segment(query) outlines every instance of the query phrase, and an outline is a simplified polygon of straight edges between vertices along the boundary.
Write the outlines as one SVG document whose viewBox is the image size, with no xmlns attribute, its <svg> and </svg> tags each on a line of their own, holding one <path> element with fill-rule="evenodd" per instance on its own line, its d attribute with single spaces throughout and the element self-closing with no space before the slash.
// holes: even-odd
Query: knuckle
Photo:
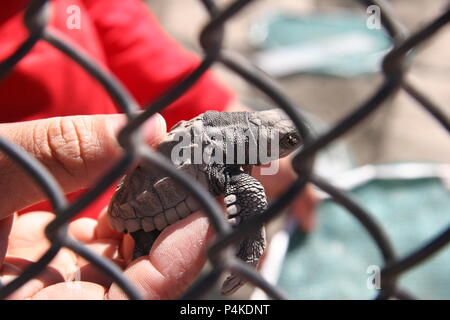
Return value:
<svg viewBox="0 0 450 320">
<path fill-rule="evenodd" d="M 47 157 L 50 157 L 50 161 L 54 162 L 70 175 L 75 177 L 81 174 L 86 174 L 88 169 L 87 164 L 94 156 L 95 151 L 98 147 L 97 139 L 94 130 L 92 130 L 92 123 L 85 117 L 82 116 L 78 117 L 63 117 L 52 119 L 47 128 Z"/>
</svg>

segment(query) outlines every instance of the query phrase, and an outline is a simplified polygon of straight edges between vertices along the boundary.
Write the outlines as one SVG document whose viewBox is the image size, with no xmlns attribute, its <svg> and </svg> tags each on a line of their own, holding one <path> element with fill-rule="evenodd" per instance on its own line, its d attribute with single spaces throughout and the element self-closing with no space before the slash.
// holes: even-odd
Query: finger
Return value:
<svg viewBox="0 0 450 320">
<path fill-rule="evenodd" d="M 120 251 L 120 252 L 127 264 L 130 264 L 132 260 L 133 257 L 134 241 L 130 234 L 125 234 L 122 240 Z"/>
<path fill-rule="evenodd" d="M 124 268 L 125 264 L 123 260 L 119 254 L 119 247 L 120 241 L 112 239 L 103 239 L 101 240 L 96 240 L 86 245 L 92 251 L 101 256 L 109 259 L 116 263 L 119 267 Z M 98 269 L 98 268 L 88 261 L 80 257 L 79 256 L 77 263 L 79 270 L 79 277 L 75 280 L 79 280 L 91 282 L 99 284 L 105 287 L 109 287 L 112 283 L 112 279 L 106 275 L 103 271 Z"/>
<path fill-rule="evenodd" d="M 64 282 L 55 284 L 45 288 L 41 290 L 31 297 L 32 300 L 100 300 L 104 299 L 105 293 L 105 288 L 95 283 L 80 281 L 74 281 L 72 282 Z"/>
<path fill-rule="evenodd" d="M 42 162 L 56 178 L 66 193 L 88 187 L 120 157 L 122 151 L 116 140 L 117 133 L 126 122 L 125 116 L 120 114 L 113 115 L 79 116 L 61 117 L 17 123 L 0 124 L 0 135 L 18 145 Z M 6 183 L 0 184 L 0 218 L 39 201 L 44 200 L 42 192 L 31 180 L 24 171 L 7 158 L 4 154 L 0 154 L 0 174 Z M 163 119 L 160 115 L 156 115 L 145 123 L 142 128 L 147 142 L 152 145 L 158 144 L 164 138 L 166 127 Z"/>
<path fill-rule="evenodd" d="M 98 224 L 95 230 L 95 238 L 98 239 L 115 239 L 119 240 L 123 238 L 123 233 L 117 231 L 112 228 L 109 222 L 108 217 L 107 208 L 105 207 L 101 212 L 97 220 Z"/>
<path fill-rule="evenodd" d="M 205 254 L 207 241 L 212 234 L 209 224 L 208 219 L 197 213 L 190 216 L 166 228 L 161 234 L 155 242 L 148 257 L 142 257 L 136 260 L 129 266 L 125 272 L 125 276 L 138 288 L 146 299 L 173 299 L 179 296 L 191 283 L 200 271 L 204 263 L 206 256 Z M 106 296 L 110 299 L 122 299 L 126 298 L 125 294 L 115 285 L 113 284 Z"/>
<path fill-rule="evenodd" d="M 294 216 L 298 222 L 300 229 L 306 232 L 310 232 L 315 228 L 316 222 L 316 208 L 319 201 L 315 193 L 313 188 L 309 185 L 307 185 L 301 195 L 296 198 L 290 207 L 290 211 Z"/>
<path fill-rule="evenodd" d="M 27 214 L 19 216 L 15 221 L 9 239 L 9 245 L 5 262 L 18 266 L 15 261 L 23 261 L 28 263 L 37 261 L 50 247 L 50 243 L 46 237 L 44 231 L 49 222 L 55 218 L 54 214 L 47 212 L 31 212 Z M 76 262 L 76 256 L 70 249 L 62 248 L 48 266 L 58 271 L 63 279 L 70 278 L 74 270 Z"/>
<path fill-rule="evenodd" d="M 94 241 L 96 238 L 96 229 L 98 224 L 97 221 L 91 218 L 80 218 L 70 223 L 68 231 L 69 235 L 75 239 L 81 242 L 88 243 Z"/>
<path fill-rule="evenodd" d="M 0 268 L 1 268 L 7 249 L 9 241 L 9 235 L 11 231 L 13 223 L 14 217 L 13 215 L 10 216 L 5 218 L 1 220 L 0 221 Z"/>
<path fill-rule="evenodd" d="M 292 168 L 291 164 L 292 158 L 290 157 L 285 157 L 271 162 L 263 165 L 254 167 L 252 171 L 252 175 L 259 181 L 260 181 L 265 188 L 265 191 L 268 198 L 278 197 L 281 194 L 293 183 L 297 176 Z M 270 174 L 264 173 L 263 168 L 267 171 L 267 167 L 272 167 L 276 169 L 275 174 Z"/>
<path fill-rule="evenodd" d="M 40 290 L 46 287 L 59 282 L 64 281 L 64 279 L 61 275 L 60 272 L 49 266 L 36 277 L 32 279 L 13 292 L 7 299 L 14 300 L 21 300 L 29 298 Z M 4 286 L 16 278 L 32 263 L 24 259 L 16 258 L 6 258 L 1 271 L 1 279 Z"/>
</svg>

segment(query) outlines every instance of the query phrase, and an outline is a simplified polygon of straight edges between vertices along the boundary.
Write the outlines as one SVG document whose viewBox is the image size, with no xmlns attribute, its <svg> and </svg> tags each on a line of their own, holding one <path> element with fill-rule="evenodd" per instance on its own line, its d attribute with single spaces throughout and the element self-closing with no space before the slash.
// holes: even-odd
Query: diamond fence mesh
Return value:
<svg viewBox="0 0 450 320">
<path fill-rule="evenodd" d="M 55 179 L 41 163 L 4 138 L 0 136 L 0 149 L 30 175 L 45 194 L 52 205 L 56 217 L 46 226 L 45 233 L 52 245 L 39 260 L 29 266 L 14 280 L 0 287 L 0 298 L 5 298 L 44 270 L 50 262 L 62 248 L 68 248 L 86 259 L 108 276 L 132 299 L 142 298 L 140 293 L 124 276 L 115 264 L 93 252 L 84 245 L 69 236 L 67 229 L 68 223 L 120 177 L 136 161 L 155 167 L 174 179 L 201 204 L 202 211 L 208 216 L 217 236 L 206 253 L 213 268 L 198 279 L 180 298 L 189 299 L 199 298 L 214 285 L 223 272 L 233 272 L 264 291 L 268 296 L 277 299 L 288 298 L 281 290 L 270 284 L 257 273 L 234 256 L 233 246 L 248 233 L 275 218 L 302 190 L 307 183 L 311 183 L 330 195 L 334 201 L 341 205 L 363 225 L 377 246 L 384 260 L 384 265 L 381 272 L 381 288 L 376 299 L 409 299 L 414 298 L 396 286 L 397 281 L 400 276 L 446 246 L 450 241 L 450 225 L 445 228 L 431 240 L 405 257 L 397 258 L 389 238 L 366 210 L 347 195 L 314 173 L 314 160 L 317 153 L 323 148 L 334 142 L 380 108 L 385 101 L 399 90 L 404 90 L 442 126 L 450 133 L 450 120 L 421 90 L 405 80 L 405 74 L 412 59 L 410 53 L 429 39 L 450 21 L 450 7 L 418 31 L 411 34 L 392 13 L 385 1 L 359 1 L 363 6 L 376 5 L 381 8 L 382 24 L 391 37 L 394 44 L 392 49 L 384 58 L 382 66 L 384 80 L 374 93 L 325 133 L 319 136 L 313 135 L 307 122 L 298 111 L 298 107 L 269 79 L 250 64 L 235 59 L 222 48 L 225 26 L 243 8 L 251 4 L 252 0 L 236 0 L 224 8 L 219 8 L 213 0 L 200 0 L 211 17 L 208 24 L 201 31 L 200 42 L 204 50 L 204 58 L 194 71 L 139 113 L 138 105 L 117 79 L 63 35 L 48 25 L 50 0 L 34 0 L 27 9 L 23 20 L 29 33 L 28 37 L 10 57 L 0 63 L 0 78 L 4 77 L 33 47 L 38 41 L 46 41 L 78 64 L 102 85 L 119 108 L 128 118 L 127 124 L 118 135 L 118 141 L 125 151 L 123 156 L 96 184 L 73 203 L 68 203 L 65 195 Z M 139 137 L 140 126 L 155 113 L 159 112 L 185 93 L 214 63 L 221 63 L 267 96 L 288 114 L 297 127 L 305 142 L 304 148 L 291 160 L 298 177 L 286 192 L 270 205 L 268 209 L 235 229 L 231 228 L 223 216 L 222 210 L 213 198 L 199 185 L 166 161 L 159 153 L 146 146 Z"/>
</svg>

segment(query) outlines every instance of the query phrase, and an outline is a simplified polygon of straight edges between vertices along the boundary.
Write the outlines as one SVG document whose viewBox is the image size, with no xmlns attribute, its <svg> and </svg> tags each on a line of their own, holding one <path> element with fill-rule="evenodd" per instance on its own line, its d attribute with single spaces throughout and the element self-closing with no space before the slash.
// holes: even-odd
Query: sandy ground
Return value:
<svg viewBox="0 0 450 320">
<path fill-rule="evenodd" d="M 345 136 L 343 140 L 351 151 L 355 166 L 371 163 L 381 163 L 410 161 L 450 163 L 450 140 L 448 134 L 412 99 L 401 90 L 396 96 L 388 100 L 376 114 Z M 381 82 L 382 77 L 377 75 L 354 78 L 343 78 L 306 75 L 300 75 L 278 80 L 284 90 L 299 106 L 330 126 L 365 100 Z M 450 115 L 450 26 L 447 26 L 418 52 L 408 77 L 409 81 L 415 84 L 441 106 L 443 111 Z M 250 58 L 252 50 L 248 40 L 248 30 L 251 22 L 265 13 L 280 9 L 294 12 L 305 13 L 319 9 L 328 9 L 350 7 L 354 9 L 360 7 L 352 5 L 352 1 L 335 1 L 261 0 L 253 4 L 229 23 L 226 34 L 226 47 Z M 208 19 L 199 0 L 149 0 L 149 4 L 166 30 L 181 43 L 191 50 L 201 53 L 197 40 L 199 32 Z M 416 30 L 440 13 L 448 2 L 444 0 L 391 0 L 396 13 L 410 30 Z M 231 86 L 238 92 L 240 100 L 251 105 L 267 104 L 260 94 L 240 79 L 221 67 L 215 67 L 217 71 L 227 84 Z M 233 298 L 245 297 L 250 292 L 248 288 Z M 216 1 L 222 5 L 231 1 Z"/>
</svg>

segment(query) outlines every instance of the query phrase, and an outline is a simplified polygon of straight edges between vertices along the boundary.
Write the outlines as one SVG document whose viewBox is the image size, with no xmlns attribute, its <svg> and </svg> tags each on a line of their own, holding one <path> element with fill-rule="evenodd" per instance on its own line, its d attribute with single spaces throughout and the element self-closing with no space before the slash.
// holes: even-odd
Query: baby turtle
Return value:
<svg viewBox="0 0 450 320">
<path fill-rule="evenodd" d="M 179 169 L 190 175 L 214 196 L 223 195 L 229 222 L 235 227 L 255 215 L 260 214 L 267 208 L 267 201 L 264 189 L 260 182 L 251 176 L 252 165 L 260 165 L 288 155 L 302 144 L 302 139 L 289 117 L 280 108 L 265 111 L 245 112 L 226 112 L 208 111 L 188 121 L 181 121 L 174 126 L 158 147 L 159 151 L 170 159 Z M 133 259 L 148 254 L 153 242 L 164 228 L 200 209 L 200 205 L 171 178 L 154 169 L 138 166 L 121 180 L 108 208 L 108 215 L 112 227 L 121 232 L 130 233 L 135 242 Z M 261 229 L 248 235 L 240 244 L 237 251 L 237 256 L 250 265 L 256 267 L 265 247 L 265 228 Z M 232 273 L 225 281 L 222 287 L 222 294 L 227 295 L 233 293 L 245 282 Z"/>
</svg>

